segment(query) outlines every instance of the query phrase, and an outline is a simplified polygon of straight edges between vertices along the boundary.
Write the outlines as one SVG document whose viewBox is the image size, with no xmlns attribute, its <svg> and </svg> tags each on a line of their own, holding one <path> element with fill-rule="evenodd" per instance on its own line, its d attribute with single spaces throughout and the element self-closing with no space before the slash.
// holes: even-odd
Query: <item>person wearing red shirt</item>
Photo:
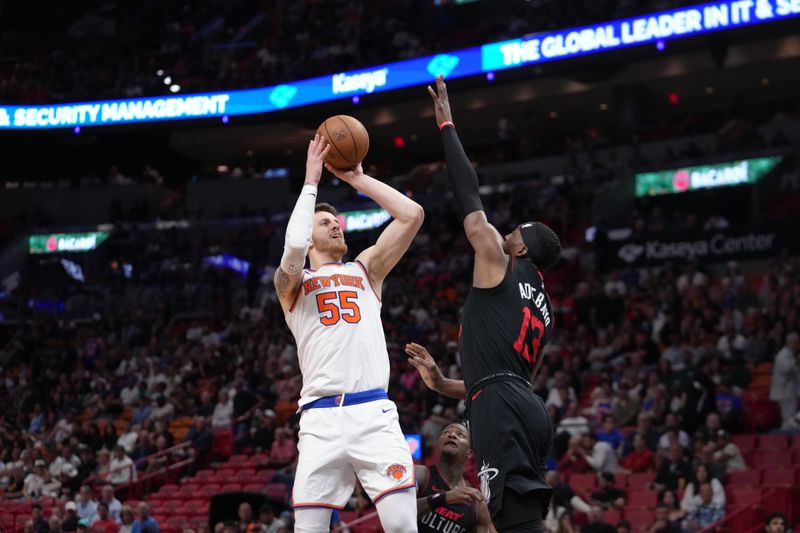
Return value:
<svg viewBox="0 0 800 533">
<path fill-rule="evenodd" d="M 289 437 L 285 428 L 278 428 L 275 433 L 275 440 L 272 445 L 270 452 L 270 463 L 273 468 L 283 468 L 292 463 L 297 458 L 297 444 Z"/>
<path fill-rule="evenodd" d="M 651 450 L 647 448 L 643 435 L 640 433 L 636 433 L 633 440 L 634 450 L 620 462 L 622 468 L 621 473 L 638 473 L 651 471 L 655 471 L 655 455 Z"/>
<path fill-rule="evenodd" d="M 109 514 L 109 507 L 107 503 L 101 501 L 98 503 L 97 512 L 98 513 L 96 518 L 91 525 L 91 530 L 95 533 L 117 533 L 119 530 L 119 526 L 114 519 L 111 518 Z"/>
<path fill-rule="evenodd" d="M 592 470 L 583 455 L 578 452 L 580 445 L 581 437 L 577 436 L 572 436 L 569 440 L 568 448 L 557 465 L 557 471 L 561 474 L 567 474 L 592 472 Z"/>
</svg>

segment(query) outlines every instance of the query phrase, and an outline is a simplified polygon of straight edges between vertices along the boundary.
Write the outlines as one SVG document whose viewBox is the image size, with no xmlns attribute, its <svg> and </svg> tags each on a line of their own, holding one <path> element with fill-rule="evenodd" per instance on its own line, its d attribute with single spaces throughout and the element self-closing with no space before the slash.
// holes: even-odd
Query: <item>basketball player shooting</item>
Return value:
<svg viewBox="0 0 800 533">
<path fill-rule="evenodd" d="M 383 529 L 390 533 L 416 532 L 416 493 L 413 461 L 399 425 L 396 405 L 388 399 L 389 361 L 380 314 L 382 282 L 407 250 L 423 221 L 423 208 L 393 188 L 364 174 L 360 164 L 348 172 L 325 165 L 334 175 L 385 208 L 394 218 L 372 246 L 361 252 L 353 262 L 342 263 L 348 249 L 333 206 L 316 203 L 317 188 L 329 146 L 319 134 L 309 143 L 305 183 L 287 226 L 284 253 L 273 280 L 288 325 L 295 338 L 303 381 L 300 403 L 299 457 L 293 492 L 297 533 L 328 532 L 332 509 L 342 509 L 352 493 L 356 475 L 377 508 Z M 310 269 L 303 269 L 308 256 Z"/>
<path fill-rule="evenodd" d="M 437 76 L 435 92 L 429 85 L 428 90 L 433 99 L 437 123 L 442 133 L 448 175 L 452 191 L 460 208 L 466 235 L 474 251 L 474 265 L 472 287 L 464 303 L 459 344 L 460 358 L 464 376 L 464 386 L 458 393 L 466 392 L 469 426 L 476 455 L 482 492 L 488 503 L 496 529 L 503 532 L 543 531 L 542 519 L 546 516 L 552 490 L 544 481 L 545 462 L 552 445 L 552 423 L 542 401 L 533 391 L 531 379 L 542 363 L 540 351 L 551 335 L 553 321 L 551 304 L 543 283 L 542 271 L 555 265 L 560 256 L 560 240 L 549 227 L 539 222 L 528 222 L 518 226 L 504 238 L 488 221 L 479 195 L 477 175 L 465 153 L 454 127 L 445 83 L 442 76 Z"/>
</svg>

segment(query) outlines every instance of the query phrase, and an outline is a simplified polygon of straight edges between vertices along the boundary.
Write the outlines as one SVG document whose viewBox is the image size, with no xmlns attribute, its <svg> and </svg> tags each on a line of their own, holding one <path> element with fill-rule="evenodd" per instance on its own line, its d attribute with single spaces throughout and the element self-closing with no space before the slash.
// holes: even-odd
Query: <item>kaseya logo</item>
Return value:
<svg viewBox="0 0 800 533">
<path fill-rule="evenodd" d="M 627 263 L 634 263 L 645 250 L 644 246 L 637 244 L 633 243 L 629 243 L 620 248 L 618 252 L 618 256 Z"/>
<path fill-rule="evenodd" d="M 385 475 L 397 481 L 401 480 L 406 475 L 407 469 L 404 465 L 398 464 L 393 464 L 388 466 L 385 472 Z"/>
<path fill-rule="evenodd" d="M 269 101 L 278 108 L 285 108 L 297 94 L 298 90 L 296 87 L 289 85 L 278 85 L 270 92 Z"/>
<path fill-rule="evenodd" d="M 438 54 L 428 63 L 427 70 L 434 77 L 440 74 L 446 77 L 455 69 L 459 62 L 459 57 L 454 55 L 446 54 Z"/>
<path fill-rule="evenodd" d="M 684 192 L 690 188 L 691 182 L 689 171 L 681 169 L 683 170 L 677 170 L 673 177 L 672 183 L 673 187 L 676 192 Z"/>
</svg>

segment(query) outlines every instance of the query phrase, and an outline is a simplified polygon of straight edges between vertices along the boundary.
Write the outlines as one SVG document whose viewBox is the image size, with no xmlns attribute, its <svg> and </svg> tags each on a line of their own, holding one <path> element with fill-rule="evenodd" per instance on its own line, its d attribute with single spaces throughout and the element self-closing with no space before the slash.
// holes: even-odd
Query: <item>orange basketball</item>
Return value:
<svg viewBox="0 0 800 533">
<path fill-rule="evenodd" d="M 327 119 L 319 126 L 317 133 L 326 139 L 331 146 L 325 161 L 336 169 L 350 170 L 363 161 L 369 149 L 369 136 L 365 127 L 359 120 L 347 115 L 337 115 Z"/>
</svg>

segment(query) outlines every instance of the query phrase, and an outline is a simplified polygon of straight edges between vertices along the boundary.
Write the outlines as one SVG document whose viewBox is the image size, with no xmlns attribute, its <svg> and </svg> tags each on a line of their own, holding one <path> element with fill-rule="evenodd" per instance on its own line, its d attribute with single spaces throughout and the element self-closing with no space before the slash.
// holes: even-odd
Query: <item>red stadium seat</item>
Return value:
<svg viewBox="0 0 800 533">
<path fill-rule="evenodd" d="M 183 528 L 187 521 L 187 517 L 182 515 L 177 516 L 170 516 L 166 521 L 165 525 L 169 528 L 174 528 L 179 530 Z"/>
<path fill-rule="evenodd" d="M 249 464 L 257 469 L 261 464 L 266 464 L 269 460 L 269 454 L 263 453 L 259 453 L 252 455 L 249 459 Z"/>
<path fill-rule="evenodd" d="M 250 483 L 243 486 L 242 491 L 246 492 L 250 492 L 261 493 L 265 491 L 265 485 L 261 483 Z"/>
<path fill-rule="evenodd" d="M 200 492 L 210 498 L 222 492 L 219 484 L 214 483 L 210 483 L 202 486 Z"/>
<path fill-rule="evenodd" d="M 207 513 L 209 505 L 207 501 L 198 499 L 192 499 L 184 502 L 182 508 L 182 512 L 187 515 L 195 515 Z"/>
<path fill-rule="evenodd" d="M 616 527 L 616 525 L 619 521 L 621 517 L 621 512 L 616 509 L 611 509 L 605 511 L 602 516 L 602 521 L 606 523 Z"/>
<path fill-rule="evenodd" d="M 728 476 L 728 486 L 745 486 L 758 487 L 760 484 L 761 471 L 757 470 L 746 470 L 742 471 L 731 472 Z"/>
<path fill-rule="evenodd" d="M 776 453 L 773 451 L 764 450 L 756 453 L 759 468 L 787 468 L 791 466 L 791 455 L 787 453 Z"/>
<path fill-rule="evenodd" d="M 236 471 L 232 468 L 222 468 L 215 471 L 214 477 L 217 478 L 223 477 L 226 478 L 232 478 L 236 476 Z"/>
<path fill-rule="evenodd" d="M 160 488 L 159 493 L 164 494 L 177 494 L 179 490 L 179 486 L 172 484 L 165 484 Z"/>
<path fill-rule="evenodd" d="M 181 508 L 183 504 L 184 499 L 172 499 L 163 501 L 161 507 L 168 513 L 174 512 L 174 510 Z"/>
<path fill-rule="evenodd" d="M 777 449 L 782 450 L 788 447 L 788 437 L 784 434 L 773 434 L 769 435 L 762 435 L 758 437 L 758 449 L 767 449 L 772 450 Z"/>
<path fill-rule="evenodd" d="M 286 501 L 287 499 L 288 489 L 286 485 L 282 483 L 274 483 L 266 485 L 265 490 L 267 497 L 280 501 Z"/>
<path fill-rule="evenodd" d="M 236 472 L 236 477 L 241 479 L 241 478 L 256 474 L 256 469 L 251 467 L 246 467 L 244 468 L 239 468 Z"/>
<path fill-rule="evenodd" d="M 0 528 L 4 531 L 11 531 L 14 526 L 14 514 L 0 514 Z"/>
<path fill-rule="evenodd" d="M 275 469 L 264 469 L 256 471 L 256 475 L 257 475 L 263 479 L 266 483 L 270 482 L 276 471 Z"/>
<path fill-rule="evenodd" d="M 199 484 L 187 483 L 188 484 L 181 485 L 179 489 L 179 493 L 183 496 L 190 496 L 199 490 Z"/>
<path fill-rule="evenodd" d="M 236 492 L 241 491 L 242 487 L 243 486 L 239 483 L 227 483 L 223 485 L 222 486 L 220 491 L 224 493 L 227 492 Z"/>
<path fill-rule="evenodd" d="M 747 452 L 756 448 L 756 435 L 747 434 L 749 435 L 738 435 L 732 436 L 731 440 L 740 450 L 743 453 Z"/>
<path fill-rule="evenodd" d="M 628 481 L 630 489 L 640 490 L 645 488 L 654 480 L 656 476 L 655 472 L 645 472 L 641 473 L 634 473 L 629 476 Z"/>
<path fill-rule="evenodd" d="M 198 530 L 209 523 L 208 517 L 204 516 L 194 516 L 189 518 L 189 524 L 193 529 Z"/>
<path fill-rule="evenodd" d="M 630 490 L 628 493 L 627 506 L 631 508 L 647 508 L 652 509 L 658 504 L 658 493 L 654 491 L 634 490 Z"/>
<path fill-rule="evenodd" d="M 761 497 L 761 492 L 757 489 L 742 487 L 733 487 L 731 490 L 731 501 L 729 503 L 740 506 L 748 505 L 757 502 Z"/>
<path fill-rule="evenodd" d="M 764 486 L 794 486 L 796 479 L 796 472 L 794 468 L 768 469 L 763 471 L 763 480 L 762 482 Z"/>
<path fill-rule="evenodd" d="M 239 455 L 234 455 L 230 457 L 227 463 L 229 465 L 240 465 L 249 463 L 248 455 L 237 454 Z"/>
<path fill-rule="evenodd" d="M 210 469 L 205 469 L 198 471 L 195 476 L 195 478 L 199 480 L 206 479 L 210 479 L 214 477 L 215 475 L 215 471 Z"/>
<path fill-rule="evenodd" d="M 590 473 L 586 474 L 572 474 L 569 479 L 569 484 L 573 490 L 584 490 L 582 491 L 592 490 L 597 486 L 597 478 L 596 474 Z"/>
<path fill-rule="evenodd" d="M 621 474 L 617 473 L 619 474 L 615 474 L 615 483 L 618 487 L 623 489 L 627 488 L 628 484 L 628 475 L 626 474 Z"/>
<path fill-rule="evenodd" d="M 632 531 L 641 531 L 650 526 L 654 520 L 654 514 L 652 510 L 646 509 L 627 509 L 625 512 L 625 518 L 630 522 Z"/>
<path fill-rule="evenodd" d="M 792 450 L 792 464 L 795 465 L 800 465 L 800 449 L 796 449 Z M 796 439 L 796 440 L 800 441 L 800 438 Z"/>
</svg>

